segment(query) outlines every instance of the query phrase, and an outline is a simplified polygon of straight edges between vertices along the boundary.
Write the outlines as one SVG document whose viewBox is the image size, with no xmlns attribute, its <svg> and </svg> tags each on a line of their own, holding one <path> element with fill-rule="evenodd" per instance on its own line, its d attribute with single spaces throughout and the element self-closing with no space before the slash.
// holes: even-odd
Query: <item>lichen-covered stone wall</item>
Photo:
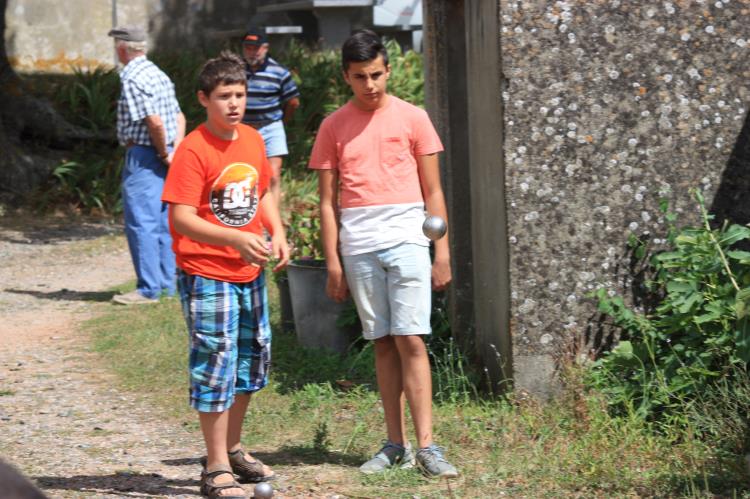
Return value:
<svg viewBox="0 0 750 499">
<path fill-rule="evenodd" d="M 112 39 L 107 37 L 107 33 L 112 26 L 113 16 L 113 6 L 111 1 L 69 0 L 62 2 L 53 2 L 42 0 L 8 0 L 5 14 L 6 22 L 5 38 L 6 48 L 11 65 L 19 72 L 70 72 L 76 67 L 95 67 L 99 65 L 114 65 L 116 62 Z M 118 23 L 148 25 L 147 0 L 134 0 L 128 2 L 120 1 L 117 10 Z"/>
<path fill-rule="evenodd" d="M 501 37 L 503 74 L 507 84 L 504 94 L 504 143 L 507 193 L 514 366 L 517 385 L 530 384 L 539 362 L 550 364 L 572 338 L 585 338 L 596 318 L 595 304 L 587 295 L 601 286 L 626 294 L 630 283 L 626 242 L 629 234 L 648 237 L 658 245 L 665 232 L 665 220 L 659 209 L 659 198 L 667 197 L 683 223 L 696 223 L 697 209 L 688 189 L 701 188 L 710 203 L 722 180 L 722 174 L 746 117 L 750 96 L 750 0 L 655 0 L 501 1 Z"/>
<path fill-rule="evenodd" d="M 54 2 L 47 0 L 8 0 L 5 13 L 6 25 L 5 35 L 6 49 L 11 64 L 18 72 L 68 73 L 79 67 L 110 66 L 116 64 L 113 42 L 107 35 L 115 20 L 118 25 L 140 25 L 147 29 L 149 49 L 178 50 L 213 47 L 240 36 L 256 9 L 257 0 L 69 0 Z"/>
</svg>

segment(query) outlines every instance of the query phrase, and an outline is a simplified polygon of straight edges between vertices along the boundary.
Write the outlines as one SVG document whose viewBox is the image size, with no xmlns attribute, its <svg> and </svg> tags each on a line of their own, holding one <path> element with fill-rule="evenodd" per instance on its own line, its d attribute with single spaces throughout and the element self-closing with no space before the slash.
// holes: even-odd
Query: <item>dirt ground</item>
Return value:
<svg viewBox="0 0 750 499">
<path fill-rule="evenodd" d="M 130 394 L 116 391 L 111 375 L 98 357 L 89 350 L 90 340 L 78 327 L 81 322 L 110 301 L 113 288 L 135 278 L 120 226 L 98 222 L 69 221 L 64 219 L 40 220 L 5 217 L 0 220 L 0 412 L 0 459 L 10 463 L 39 486 L 50 498 L 99 497 L 197 497 L 202 448 L 199 434 L 160 418 L 157 410 Z M 282 476 L 275 483 L 278 497 L 341 497 L 325 493 L 319 494 L 290 485 Z M 246 485 L 248 496 L 252 496 L 252 486 Z"/>
</svg>

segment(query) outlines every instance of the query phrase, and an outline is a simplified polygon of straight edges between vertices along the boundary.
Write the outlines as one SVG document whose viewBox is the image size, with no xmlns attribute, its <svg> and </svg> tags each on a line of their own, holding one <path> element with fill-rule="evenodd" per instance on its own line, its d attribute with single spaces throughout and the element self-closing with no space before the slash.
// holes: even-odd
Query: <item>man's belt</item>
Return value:
<svg viewBox="0 0 750 499">
<path fill-rule="evenodd" d="M 140 144 L 131 139 L 126 142 L 125 147 L 125 148 L 129 148 L 134 146 L 153 147 L 151 144 Z M 166 146 L 169 148 L 173 147 L 173 143 L 171 143 Z"/>
<path fill-rule="evenodd" d="M 246 123 L 250 126 L 256 129 L 258 129 L 269 125 L 279 120 L 269 120 L 271 121 L 256 122 L 252 122 Z"/>
</svg>

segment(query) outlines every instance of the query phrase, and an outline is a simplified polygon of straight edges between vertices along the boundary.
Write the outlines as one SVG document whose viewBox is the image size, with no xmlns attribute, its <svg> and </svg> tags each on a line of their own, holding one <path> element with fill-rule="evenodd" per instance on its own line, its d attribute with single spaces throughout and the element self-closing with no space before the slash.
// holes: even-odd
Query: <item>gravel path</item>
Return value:
<svg viewBox="0 0 750 499">
<path fill-rule="evenodd" d="M 173 421 L 164 421 L 159 412 L 131 393 L 117 391 L 115 381 L 101 358 L 90 350 L 91 339 L 77 326 L 112 299 L 112 288 L 135 278 L 121 227 L 102 223 L 28 218 L 14 219 L 0 217 L 0 459 L 13 465 L 52 498 L 168 497 L 198 498 L 199 492 L 200 457 L 204 451 L 200 434 Z M 275 498 L 342 498 L 334 490 L 340 473 L 349 473 L 346 468 L 317 465 L 290 467 L 276 465 Z M 248 496 L 252 498 L 252 485 L 244 485 Z"/>
<path fill-rule="evenodd" d="M 197 497 L 200 449 L 198 436 L 171 423 L 160 421 L 156 412 L 131 395 L 113 391 L 111 375 L 96 365 L 102 362 L 88 350 L 89 341 L 75 325 L 90 315 L 94 306 L 111 298 L 110 288 L 135 278 L 120 227 L 98 223 L 31 222 L 27 224 L 5 222 L 0 228 L 0 432 L 0 458 L 12 464 L 35 482 L 51 497 Z"/>
</svg>

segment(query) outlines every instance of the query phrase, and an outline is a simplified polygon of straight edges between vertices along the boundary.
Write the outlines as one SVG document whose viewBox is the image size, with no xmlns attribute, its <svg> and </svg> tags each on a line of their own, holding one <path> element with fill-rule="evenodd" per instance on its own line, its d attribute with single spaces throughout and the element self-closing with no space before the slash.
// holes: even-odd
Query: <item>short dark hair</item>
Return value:
<svg viewBox="0 0 750 499">
<path fill-rule="evenodd" d="M 219 56 L 208 60 L 202 67 L 198 76 L 198 88 L 207 96 L 219 85 L 242 84 L 246 86 L 247 82 L 244 63 L 243 59 L 235 53 L 228 51 L 222 51 Z"/>
<path fill-rule="evenodd" d="M 347 71 L 350 63 L 357 62 L 363 62 L 376 59 L 380 55 L 383 59 L 384 65 L 388 67 L 388 54 L 386 48 L 381 39 L 375 32 L 367 29 L 361 29 L 353 32 L 351 36 L 343 43 L 341 51 L 343 71 Z"/>
</svg>

